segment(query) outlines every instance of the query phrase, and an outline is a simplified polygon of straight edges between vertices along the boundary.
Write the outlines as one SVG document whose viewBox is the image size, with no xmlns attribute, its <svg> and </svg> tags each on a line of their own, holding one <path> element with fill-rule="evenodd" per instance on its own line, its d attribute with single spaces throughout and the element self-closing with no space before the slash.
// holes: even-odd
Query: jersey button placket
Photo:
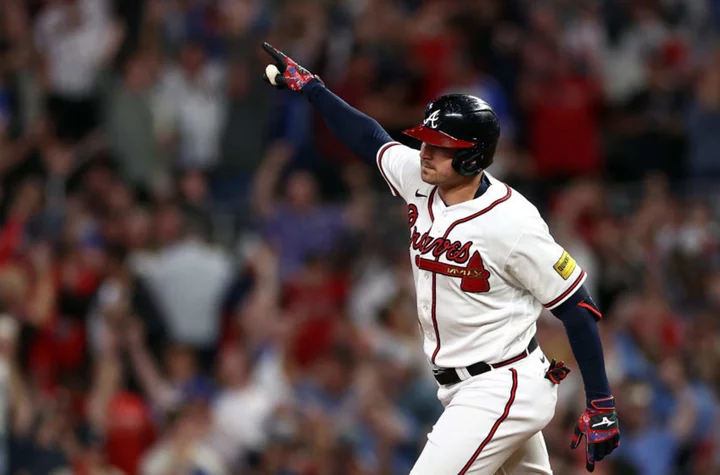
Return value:
<svg viewBox="0 0 720 475">
<path fill-rule="evenodd" d="M 421 325 L 424 334 L 426 338 L 433 338 L 434 336 L 433 331 L 428 326 L 428 322 L 430 322 L 429 325 L 432 326 L 431 318 L 430 313 L 430 304 L 426 301 L 424 301 L 421 306 L 421 320 L 427 323 Z"/>
<path fill-rule="evenodd" d="M 436 215 L 436 218 L 432 225 L 431 230 L 431 235 L 436 238 L 442 237 L 447 227 L 446 222 L 445 224 L 445 220 Z M 441 216 L 447 216 L 444 211 Z"/>
</svg>

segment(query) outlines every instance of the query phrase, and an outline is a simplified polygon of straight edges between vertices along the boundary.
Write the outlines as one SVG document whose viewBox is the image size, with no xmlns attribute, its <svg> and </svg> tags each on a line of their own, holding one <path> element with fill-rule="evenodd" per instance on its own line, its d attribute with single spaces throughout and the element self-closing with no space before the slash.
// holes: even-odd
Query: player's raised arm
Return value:
<svg viewBox="0 0 720 475">
<path fill-rule="evenodd" d="M 267 66 L 263 78 L 273 86 L 302 93 L 310 100 L 323 117 L 333 134 L 355 153 L 370 163 L 374 164 L 379 150 L 383 145 L 393 140 L 377 121 L 352 107 L 325 87 L 321 79 L 269 44 L 264 42 L 263 49 L 273 58 L 274 63 Z"/>
</svg>

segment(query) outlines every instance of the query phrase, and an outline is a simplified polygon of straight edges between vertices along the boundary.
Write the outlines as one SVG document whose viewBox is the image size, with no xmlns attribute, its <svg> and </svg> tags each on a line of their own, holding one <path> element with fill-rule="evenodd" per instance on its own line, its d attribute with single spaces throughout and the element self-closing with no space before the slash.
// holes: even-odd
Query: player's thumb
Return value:
<svg viewBox="0 0 720 475">
<path fill-rule="evenodd" d="M 579 426 L 576 424 L 574 428 L 574 431 L 572 440 L 571 445 L 571 449 L 576 449 L 579 445 L 582 439 L 583 435 L 583 434 L 580 430 Z"/>
</svg>

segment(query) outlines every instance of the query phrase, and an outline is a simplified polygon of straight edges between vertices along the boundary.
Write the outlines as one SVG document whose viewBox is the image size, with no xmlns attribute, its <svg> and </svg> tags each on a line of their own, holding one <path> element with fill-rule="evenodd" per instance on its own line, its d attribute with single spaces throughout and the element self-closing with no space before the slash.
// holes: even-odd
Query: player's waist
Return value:
<svg viewBox="0 0 720 475">
<path fill-rule="evenodd" d="M 477 375 L 521 361 L 538 348 L 538 342 L 534 335 L 525 350 L 517 355 L 503 361 L 491 364 L 484 362 L 478 362 L 466 367 L 458 368 L 447 368 L 437 367 L 433 368 L 433 375 L 439 384 L 446 386 L 453 385 Z"/>
</svg>

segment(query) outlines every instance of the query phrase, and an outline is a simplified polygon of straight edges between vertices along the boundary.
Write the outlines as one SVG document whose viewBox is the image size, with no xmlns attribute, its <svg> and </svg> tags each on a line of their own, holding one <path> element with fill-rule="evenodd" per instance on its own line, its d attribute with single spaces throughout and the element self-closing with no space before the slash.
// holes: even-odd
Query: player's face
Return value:
<svg viewBox="0 0 720 475">
<path fill-rule="evenodd" d="M 421 161 L 421 176 L 424 182 L 434 185 L 443 186 L 453 185 L 459 181 L 462 177 L 456 173 L 452 167 L 452 160 L 455 153 L 454 149 L 439 147 L 423 143 L 421 147 L 420 155 Z"/>
</svg>

